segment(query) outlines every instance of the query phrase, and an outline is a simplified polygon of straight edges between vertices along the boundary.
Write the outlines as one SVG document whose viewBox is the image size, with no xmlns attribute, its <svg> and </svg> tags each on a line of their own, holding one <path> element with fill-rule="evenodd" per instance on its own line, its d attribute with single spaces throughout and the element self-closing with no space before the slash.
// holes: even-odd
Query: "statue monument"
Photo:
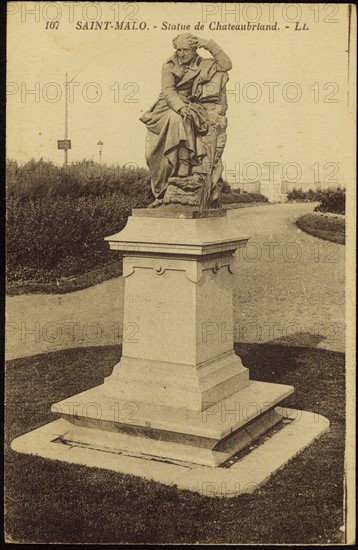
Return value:
<svg viewBox="0 0 358 550">
<path fill-rule="evenodd" d="M 246 245 L 249 237 L 238 233 L 227 212 L 220 207 L 221 158 L 226 140 L 226 100 L 225 87 L 231 67 L 230 59 L 215 42 L 184 34 L 173 39 L 175 54 L 164 63 L 162 70 L 162 90 L 158 100 L 141 118 L 147 129 L 146 153 L 155 199 L 151 208 L 133 210 L 124 229 L 106 239 L 112 249 L 123 253 L 124 301 L 124 326 L 136 327 L 133 334 L 123 339 L 122 354 L 112 373 L 100 385 L 55 403 L 51 409 L 58 419 L 14 440 L 11 447 L 19 452 L 132 474 L 207 495 L 232 497 L 244 492 L 251 492 L 267 481 L 271 475 L 328 429 L 329 422 L 316 414 L 282 408 L 282 401 L 294 391 L 292 386 L 251 380 L 247 369 L 234 351 L 233 291 L 237 269 L 235 252 Z M 206 48 L 213 57 L 203 59 L 196 53 L 199 47 Z M 267 437 L 263 443 L 252 450 L 251 444 L 262 436 Z M 241 450 L 245 456 L 238 460 Z"/>
<path fill-rule="evenodd" d="M 222 172 L 222 154 L 226 143 L 227 111 L 226 85 L 232 64 L 228 56 L 213 40 L 205 40 L 187 33 L 178 36 L 172 41 L 176 52 L 163 64 L 161 92 L 159 98 L 141 118 L 147 129 L 146 158 L 151 175 L 152 190 L 155 200 L 150 206 L 155 207 L 165 204 L 178 204 L 198 206 L 203 210 L 220 207 L 220 179 Z M 197 48 L 203 48 L 212 54 L 212 58 L 202 58 L 197 53 Z"/>
</svg>

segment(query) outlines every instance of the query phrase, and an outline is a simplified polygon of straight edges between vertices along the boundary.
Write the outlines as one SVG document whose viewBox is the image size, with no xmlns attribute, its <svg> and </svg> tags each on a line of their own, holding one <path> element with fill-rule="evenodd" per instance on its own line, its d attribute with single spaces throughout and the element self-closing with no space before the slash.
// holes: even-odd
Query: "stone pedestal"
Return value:
<svg viewBox="0 0 358 550">
<path fill-rule="evenodd" d="M 234 250 L 247 244 L 247 237 L 241 236 L 233 239 L 226 216 L 192 219 L 149 217 L 141 217 L 134 214 L 123 232 L 108 238 L 113 248 L 124 251 L 123 272 L 125 283 L 124 325 L 126 329 L 124 338 L 122 359 L 103 386 L 107 394 L 119 399 L 135 400 L 144 403 L 201 411 L 247 386 L 249 382 L 249 374 L 233 351 L 233 326 L 232 275 L 234 271 Z"/>
<path fill-rule="evenodd" d="M 253 491 L 264 484 L 273 472 L 277 471 L 329 428 L 328 420 L 315 414 L 276 406 L 293 391 L 294 387 L 250 380 L 248 371 L 233 350 L 233 316 L 232 297 L 235 268 L 235 250 L 246 245 L 248 237 L 238 233 L 224 211 L 199 212 L 193 207 L 162 207 L 158 209 L 134 210 L 123 232 L 107 238 L 112 248 L 123 252 L 125 287 L 123 350 L 122 358 L 102 384 L 53 405 L 51 409 L 58 419 L 19 437 L 12 442 L 12 448 L 17 451 L 47 458 L 139 476 L 210 496 L 231 497 Z"/>
<path fill-rule="evenodd" d="M 62 437 L 63 443 L 116 452 L 123 452 L 211 466 L 221 464 L 281 420 L 274 407 L 293 391 L 293 387 L 250 381 L 248 371 L 233 350 L 233 284 L 235 269 L 235 251 L 246 244 L 249 237 L 238 234 L 224 211 L 199 212 L 193 208 L 162 207 L 157 210 L 134 210 L 123 231 L 107 238 L 112 249 L 123 251 L 123 274 L 125 279 L 124 330 L 122 358 L 101 386 L 67 399 L 53 406 L 52 410 L 68 422 L 68 429 Z"/>
</svg>

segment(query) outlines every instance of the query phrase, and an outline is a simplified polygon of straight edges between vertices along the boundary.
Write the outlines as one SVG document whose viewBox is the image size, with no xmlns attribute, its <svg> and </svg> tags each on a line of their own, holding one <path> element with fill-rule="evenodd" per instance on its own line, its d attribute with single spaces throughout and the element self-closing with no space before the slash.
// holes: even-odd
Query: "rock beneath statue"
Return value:
<svg viewBox="0 0 358 550">
<path fill-rule="evenodd" d="M 200 205 L 202 189 L 204 182 L 200 175 L 196 174 L 191 176 L 183 177 L 171 177 L 168 181 L 169 185 L 168 186 L 162 203 L 166 205 L 171 204 L 177 204 L 194 206 L 198 206 Z"/>
<path fill-rule="evenodd" d="M 196 206 L 200 206 L 200 199 L 195 192 L 186 192 L 179 188 L 171 185 L 169 185 L 165 196 L 163 200 L 163 204 L 178 204 Z"/>
<path fill-rule="evenodd" d="M 202 188 L 204 182 L 202 178 L 199 174 L 185 177 L 172 177 L 168 179 L 169 184 L 173 186 L 177 187 L 185 191 L 195 191 Z"/>
</svg>

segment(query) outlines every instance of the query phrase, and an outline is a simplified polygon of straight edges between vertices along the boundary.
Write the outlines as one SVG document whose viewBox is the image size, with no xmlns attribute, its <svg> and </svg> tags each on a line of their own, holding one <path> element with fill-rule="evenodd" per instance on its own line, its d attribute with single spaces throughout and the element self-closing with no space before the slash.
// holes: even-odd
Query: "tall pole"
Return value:
<svg viewBox="0 0 358 550">
<path fill-rule="evenodd" d="M 100 139 L 97 144 L 99 153 L 99 161 L 100 165 L 102 161 L 102 149 L 104 145 L 102 141 Z"/>
<path fill-rule="evenodd" d="M 65 140 L 69 139 L 68 138 L 68 74 L 66 71 L 65 91 Z M 68 162 L 68 151 L 66 148 L 64 151 L 65 156 L 64 159 L 64 163 L 67 168 Z"/>
</svg>

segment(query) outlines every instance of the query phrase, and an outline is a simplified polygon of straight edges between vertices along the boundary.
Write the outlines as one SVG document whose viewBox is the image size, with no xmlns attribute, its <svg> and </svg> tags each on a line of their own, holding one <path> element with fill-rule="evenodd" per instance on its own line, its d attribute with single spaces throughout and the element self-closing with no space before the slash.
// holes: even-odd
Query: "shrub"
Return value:
<svg viewBox="0 0 358 550">
<path fill-rule="evenodd" d="M 319 188 L 317 191 L 310 189 L 306 192 L 306 197 L 307 201 L 311 202 L 319 200 L 320 194 L 321 192 Z"/>
<path fill-rule="evenodd" d="M 121 166 L 111 167 L 86 160 L 75 163 L 65 168 L 40 159 L 39 161 L 32 160 L 22 165 L 13 160 L 7 161 L 7 177 L 6 181 L 7 201 L 7 273 L 9 281 L 37 280 L 41 282 L 52 281 L 57 278 L 81 274 L 111 260 L 115 253 L 110 252 L 108 243 L 103 238 L 124 228 L 132 207 L 146 207 L 152 199 L 149 174 L 146 169 Z"/>
<path fill-rule="evenodd" d="M 226 181 L 222 180 L 221 181 L 221 192 L 224 193 L 230 193 L 231 191 L 231 187 Z"/>
<path fill-rule="evenodd" d="M 222 194 L 222 204 L 240 203 L 261 202 L 268 202 L 268 198 L 258 193 L 238 192 L 236 190 L 229 193 Z"/>
<path fill-rule="evenodd" d="M 293 190 L 288 193 L 288 200 L 297 200 L 311 202 L 316 201 L 320 201 L 324 197 L 325 197 L 327 193 L 331 193 L 333 189 L 323 189 L 319 188 L 316 190 L 310 189 L 307 191 L 303 191 L 302 189 L 298 189 L 294 188 Z M 344 189 L 342 193 L 345 193 Z"/>
<path fill-rule="evenodd" d="M 90 196 L 101 196 L 107 193 L 122 193 L 126 198 L 130 197 L 136 200 L 137 204 L 147 205 L 151 198 L 150 179 L 148 169 L 122 166 L 109 166 L 86 160 L 74 163 L 66 167 L 60 167 L 50 162 L 46 162 L 41 159 L 37 163 L 34 159 L 22 165 L 13 160 L 7 161 L 7 170 L 6 187 L 7 197 L 22 200 L 33 200 L 45 197 L 68 196 L 75 197 Z"/>
<path fill-rule="evenodd" d="M 315 211 L 323 212 L 327 212 L 341 214 L 345 214 L 345 206 L 346 194 L 344 188 L 337 187 L 337 188 L 328 189 L 321 191 L 319 197 L 320 203 L 315 209 Z"/>
<path fill-rule="evenodd" d="M 302 189 L 298 189 L 294 188 L 293 190 L 288 193 L 287 198 L 289 200 L 307 200 L 307 194 Z"/>
<path fill-rule="evenodd" d="M 122 194 L 109 193 L 98 197 L 91 196 L 78 198 L 66 197 L 46 197 L 26 202 L 10 198 L 7 203 L 7 265 L 9 281 L 34 279 L 44 281 L 51 281 L 57 278 L 79 274 L 104 264 L 113 258 L 104 237 L 120 231 L 125 225 L 132 206 L 137 206 L 129 199 L 124 198 Z"/>
</svg>

